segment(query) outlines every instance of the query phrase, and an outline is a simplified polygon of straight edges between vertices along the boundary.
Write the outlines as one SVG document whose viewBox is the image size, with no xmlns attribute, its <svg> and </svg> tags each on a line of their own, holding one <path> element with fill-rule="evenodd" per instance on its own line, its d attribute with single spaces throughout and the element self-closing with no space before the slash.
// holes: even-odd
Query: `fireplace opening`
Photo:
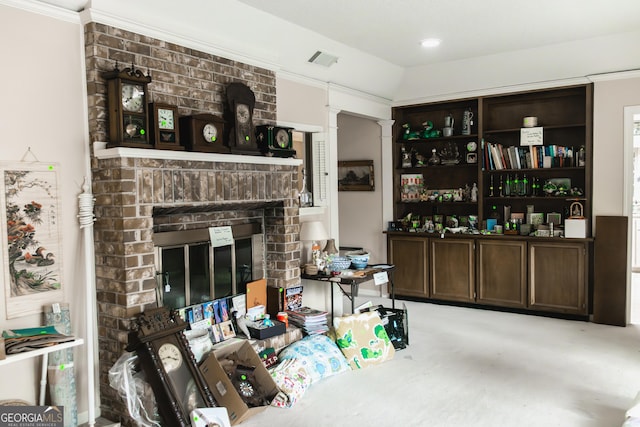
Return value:
<svg viewBox="0 0 640 427">
<path fill-rule="evenodd" d="M 177 309 L 246 292 L 246 283 L 264 277 L 264 235 L 259 222 L 232 226 L 234 239 L 233 244 L 217 247 L 211 245 L 208 228 L 154 233 L 154 247 L 158 304 L 173 309 Z"/>
</svg>

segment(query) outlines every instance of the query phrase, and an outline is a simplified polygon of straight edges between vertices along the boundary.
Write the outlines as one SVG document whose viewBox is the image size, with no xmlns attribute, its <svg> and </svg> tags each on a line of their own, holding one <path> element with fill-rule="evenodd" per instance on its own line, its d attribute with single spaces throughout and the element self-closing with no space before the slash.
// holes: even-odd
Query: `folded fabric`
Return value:
<svg viewBox="0 0 640 427">
<path fill-rule="evenodd" d="M 45 326 L 41 327 L 7 330 L 3 331 L 2 335 L 5 340 L 5 350 L 6 354 L 13 354 L 35 350 L 61 343 L 73 341 L 75 337 L 58 333 L 54 326 Z"/>
</svg>

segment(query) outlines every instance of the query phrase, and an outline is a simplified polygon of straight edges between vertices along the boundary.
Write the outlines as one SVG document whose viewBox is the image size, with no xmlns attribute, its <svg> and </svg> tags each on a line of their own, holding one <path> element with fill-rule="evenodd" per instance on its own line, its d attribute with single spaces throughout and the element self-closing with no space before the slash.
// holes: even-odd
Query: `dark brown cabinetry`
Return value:
<svg viewBox="0 0 640 427">
<path fill-rule="evenodd" d="M 529 294 L 530 298 L 529 305 L 532 309 L 571 314 L 587 314 L 586 288 L 585 284 L 588 273 L 586 269 L 586 261 L 588 254 L 588 246 L 584 243 L 556 242 L 529 242 Z"/>
<path fill-rule="evenodd" d="M 395 265 L 395 291 L 398 298 L 404 296 L 451 302 L 469 303 L 535 312 L 556 313 L 583 317 L 589 314 L 588 294 L 589 276 L 588 263 L 592 239 L 573 239 L 500 236 L 483 236 L 469 237 L 434 234 L 407 233 L 389 232 L 387 238 L 390 261 Z"/>
<path fill-rule="evenodd" d="M 416 236 L 395 236 L 388 239 L 388 252 L 389 262 L 397 267 L 394 272 L 394 284 L 396 294 L 414 297 L 429 297 L 428 280 L 429 269 L 428 256 L 428 239 Z"/>
<path fill-rule="evenodd" d="M 477 303 L 507 307 L 525 308 L 527 304 L 527 242 L 518 240 L 486 239 L 477 239 L 478 261 L 478 280 Z"/>
<path fill-rule="evenodd" d="M 459 302 L 551 313 L 584 316 L 589 315 L 589 249 L 592 241 L 590 223 L 592 207 L 592 130 L 593 102 L 592 85 L 587 84 L 422 104 L 394 107 L 393 200 L 394 228 L 388 232 L 389 261 L 401 272 L 396 283 L 396 294 L 435 300 Z M 509 230 L 509 236 L 473 234 L 439 234 L 442 229 L 475 224 L 481 231 L 490 215 L 506 228 L 506 214 L 527 221 L 527 212 L 536 213 L 530 217 L 547 224 L 553 218 L 556 233 L 573 213 L 576 201 L 582 205 L 582 214 L 586 219 L 584 238 L 539 237 L 521 234 L 519 230 Z M 442 131 L 453 120 L 453 134 L 444 137 Z M 473 124 L 462 132 L 462 120 L 471 116 Z M 524 118 L 535 117 L 538 124 L 529 128 Z M 435 233 L 428 229 L 427 224 L 434 224 Z M 435 153 L 438 161 L 430 162 L 430 157 Z"/>
<path fill-rule="evenodd" d="M 475 282 L 474 239 L 444 239 L 432 238 L 430 242 L 430 293 L 432 298 L 451 301 L 471 302 L 474 300 Z"/>
</svg>

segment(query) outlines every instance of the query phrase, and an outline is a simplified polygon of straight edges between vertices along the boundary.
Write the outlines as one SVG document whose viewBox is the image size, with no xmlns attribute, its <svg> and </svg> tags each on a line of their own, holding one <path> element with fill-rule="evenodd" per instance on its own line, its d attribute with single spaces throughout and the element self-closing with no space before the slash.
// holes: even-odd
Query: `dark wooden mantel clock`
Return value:
<svg viewBox="0 0 640 427">
<path fill-rule="evenodd" d="M 103 74 L 107 84 L 109 131 L 109 147 L 120 146 L 140 148 L 154 148 L 150 141 L 148 117 L 148 105 L 147 101 L 148 85 L 151 81 L 151 77 L 146 75 L 132 64 L 131 67 L 120 70 L 116 64 L 115 69 Z"/>
<path fill-rule="evenodd" d="M 190 416 L 192 409 L 217 406 L 213 395 L 199 370 L 184 333 L 187 325 L 177 314 L 171 312 L 165 307 L 145 311 L 136 317 L 129 335 L 128 351 L 136 351 L 140 365 L 155 395 L 159 412 L 163 420 L 163 425 L 191 427 Z"/>
</svg>

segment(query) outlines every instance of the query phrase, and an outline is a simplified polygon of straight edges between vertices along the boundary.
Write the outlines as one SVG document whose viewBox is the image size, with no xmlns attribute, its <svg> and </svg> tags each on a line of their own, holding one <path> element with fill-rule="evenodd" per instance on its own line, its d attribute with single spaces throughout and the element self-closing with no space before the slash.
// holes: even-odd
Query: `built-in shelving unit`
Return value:
<svg viewBox="0 0 640 427">
<path fill-rule="evenodd" d="M 398 107 L 394 107 L 394 226 L 387 231 L 388 261 L 396 266 L 396 291 L 398 295 L 434 300 L 508 308 L 532 312 L 559 313 L 584 317 L 590 312 L 588 299 L 590 278 L 592 189 L 592 85 L 588 84 Z M 561 230 L 566 218 L 575 215 L 576 202 L 581 203 L 585 224 L 585 238 L 540 237 L 523 233 L 526 228 L 515 230 L 505 224 L 505 215 L 527 219 L 526 212 L 533 212 L 544 223 L 554 221 Z M 491 217 L 510 231 L 508 236 L 486 232 L 486 220 Z M 443 231 L 455 225 L 478 224 L 475 233 L 448 234 Z M 465 114 L 474 118 L 463 136 L 461 123 Z M 454 119 L 453 135 L 444 137 L 441 130 Z M 434 151 L 440 162 L 428 162 Z M 435 223 L 435 230 L 427 230 L 426 223 Z M 534 117 L 537 123 L 525 123 L 525 118 Z"/>
</svg>

